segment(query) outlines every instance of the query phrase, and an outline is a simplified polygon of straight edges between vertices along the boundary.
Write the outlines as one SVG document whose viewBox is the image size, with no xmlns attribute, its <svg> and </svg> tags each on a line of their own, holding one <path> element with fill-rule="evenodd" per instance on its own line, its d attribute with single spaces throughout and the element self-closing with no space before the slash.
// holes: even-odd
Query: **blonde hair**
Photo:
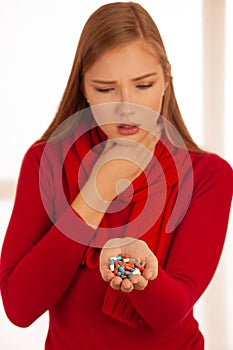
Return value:
<svg viewBox="0 0 233 350">
<path fill-rule="evenodd" d="M 66 88 L 55 117 L 49 127 L 42 136 L 41 140 L 48 140 L 51 135 L 62 122 L 75 113 L 89 107 L 83 93 L 83 78 L 85 73 L 96 60 L 107 51 L 112 49 L 120 45 L 125 44 L 141 39 L 148 43 L 155 49 L 164 73 L 165 78 L 168 74 L 168 69 L 169 65 L 167 56 L 161 36 L 156 25 L 151 17 L 145 9 L 139 4 L 132 2 L 117 2 L 103 5 L 90 16 L 85 25 L 81 34 L 73 64 Z M 179 110 L 174 91 L 172 80 L 171 78 L 164 95 L 161 113 L 177 130 L 189 150 L 200 151 L 200 150 L 191 137 L 186 127 Z"/>
</svg>

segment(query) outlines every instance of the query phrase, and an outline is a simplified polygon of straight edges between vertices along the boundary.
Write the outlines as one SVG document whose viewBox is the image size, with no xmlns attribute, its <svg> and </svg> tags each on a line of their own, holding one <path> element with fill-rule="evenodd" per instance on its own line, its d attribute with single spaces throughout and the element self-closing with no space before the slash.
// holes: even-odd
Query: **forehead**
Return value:
<svg viewBox="0 0 233 350">
<path fill-rule="evenodd" d="M 93 75 L 97 76 L 101 75 L 102 76 L 112 77 L 124 75 L 131 75 L 135 76 L 147 73 L 156 69 L 157 70 L 162 69 L 157 55 L 155 49 L 149 44 L 144 41 L 138 41 L 118 46 L 114 48 L 109 50 L 96 60 L 86 73 L 86 77 L 89 77 Z"/>
</svg>

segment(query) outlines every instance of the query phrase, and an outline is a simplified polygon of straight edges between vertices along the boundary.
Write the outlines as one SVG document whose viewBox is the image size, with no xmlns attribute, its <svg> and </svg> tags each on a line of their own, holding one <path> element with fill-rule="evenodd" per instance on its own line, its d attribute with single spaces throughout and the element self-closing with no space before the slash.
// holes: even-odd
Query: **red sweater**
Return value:
<svg viewBox="0 0 233 350">
<path fill-rule="evenodd" d="M 217 267 L 225 238 L 232 195 L 232 168 L 217 155 L 192 153 L 194 177 L 194 188 L 192 198 L 187 213 L 175 231 L 169 235 L 169 248 L 166 252 L 166 266 L 159 267 L 158 277 L 149 283 L 144 291 L 134 291 L 126 296 L 144 321 L 137 329 L 108 316 L 101 311 L 107 285 L 102 279 L 98 268 L 91 269 L 81 263 L 87 247 L 69 238 L 59 231 L 59 226 L 52 223 L 42 203 L 39 188 L 39 168 L 41 156 L 44 148 L 44 144 L 34 144 L 24 157 L 18 184 L 14 208 L 3 245 L 1 261 L 1 293 L 7 315 L 12 322 L 21 327 L 27 327 L 47 310 L 49 310 L 50 322 L 45 350 L 113 350 L 123 346 L 145 350 L 204 350 L 204 341 L 192 312 L 195 303 L 207 287 Z M 66 209 L 57 206 L 56 178 L 52 177 L 56 168 L 60 166 L 59 159 L 55 157 L 50 165 L 51 177 L 48 181 L 45 190 L 51 210 L 58 219 L 67 215 Z M 75 230 L 85 230 L 85 234 L 93 236 L 95 231 L 84 223 Z"/>
</svg>

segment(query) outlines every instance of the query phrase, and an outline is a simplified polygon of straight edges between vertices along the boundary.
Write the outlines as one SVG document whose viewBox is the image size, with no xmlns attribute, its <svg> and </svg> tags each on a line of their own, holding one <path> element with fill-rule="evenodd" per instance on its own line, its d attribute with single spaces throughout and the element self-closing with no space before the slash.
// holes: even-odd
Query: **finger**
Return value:
<svg viewBox="0 0 233 350">
<path fill-rule="evenodd" d="M 130 279 L 133 284 L 135 290 L 144 290 L 148 283 L 148 279 L 147 281 L 143 276 L 132 276 L 131 279 Z"/>
<path fill-rule="evenodd" d="M 134 288 L 134 287 L 131 281 L 127 278 L 128 279 L 124 279 L 121 284 L 121 288 L 122 292 L 128 293 L 132 291 Z"/>
<path fill-rule="evenodd" d="M 158 271 L 155 265 L 149 264 L 150 265 L 146 266 L 145 271 L 144 269 L 142 276 L 143 274 L 143 277 L 147 280 L 153 280 L 157 277 Z"/>
<path fill-rule="evenodd" d="M 120 277 L 116 276 L 110 281 L 110 285 L 113 289 L 118 290 L 122 289 L 121 288 L 122 279 Z"/>
<path fill-rule="evenodd" d="M 99 272 L 101 272 L 101 275 L 104 281 L 106 282 L 110 282 L 114 277 L 114 275 L 111 270 L 106 270 L 104 271 L 104 270 Z"/>
</svg>

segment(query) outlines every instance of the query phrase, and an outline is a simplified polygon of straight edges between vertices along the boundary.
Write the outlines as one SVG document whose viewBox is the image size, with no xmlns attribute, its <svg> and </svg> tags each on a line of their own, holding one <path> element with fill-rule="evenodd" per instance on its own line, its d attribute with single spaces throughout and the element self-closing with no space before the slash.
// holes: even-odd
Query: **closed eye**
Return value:
<svg viewBox="0 0 233 350">
<path fill-rule="evenodd" d="M 153 86 L 153 84 L 140 84 L 135 87 L 142 90 L 147 89 Z"/>
<path fill-rule="evenodd" d="M 96 88 L 96 91 L 103 93 L 107 93 L 112 91 L 115 89 L 113 88 Z"/>
</svg>

